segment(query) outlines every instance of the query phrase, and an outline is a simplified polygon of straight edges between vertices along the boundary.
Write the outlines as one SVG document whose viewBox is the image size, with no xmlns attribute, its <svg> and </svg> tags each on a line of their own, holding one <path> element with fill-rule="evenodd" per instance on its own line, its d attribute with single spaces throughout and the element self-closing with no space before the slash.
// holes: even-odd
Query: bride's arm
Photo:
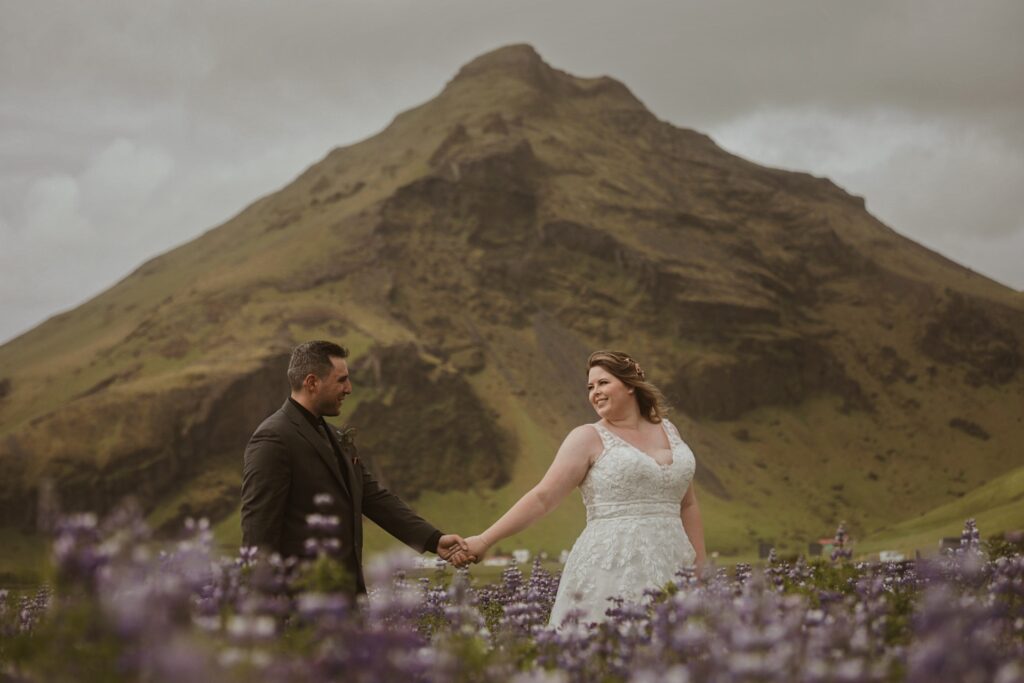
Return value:
<svg viewBox="0 0 1024 683">
<path fill-rule="evenodd" d="M 681 518 L 685 532 L 696 552 L 696 568 L 699 574 L 704 566 L 706 558 L 702 520 L 699 506 L 693 484 L 691 483 L 681 503 Z"/>
<path fill-rule="evenodd" d="M 564 440 L 547 472 L 539 483 L 522 497 L 495 523 L 480 535 L 466 539 L 470 552 L 477 560 L 482 559 L 488 548 L 499 541 L 523 530 L 555 508 L 567 494 L 582 482 L 593 460 L 601 452 L 602 442 L 594 429 L 588 426 L 580 426 L 571 431 Z"/>
</svg>

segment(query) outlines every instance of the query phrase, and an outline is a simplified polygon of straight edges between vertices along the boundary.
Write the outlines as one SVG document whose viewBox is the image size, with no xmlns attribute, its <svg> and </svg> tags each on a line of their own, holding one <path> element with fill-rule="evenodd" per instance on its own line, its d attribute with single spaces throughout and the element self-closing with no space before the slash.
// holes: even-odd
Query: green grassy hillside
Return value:
<svg viewBox="0 0 1024 683">
<path fill-rule="evenodd" d="M 956 499 L 920 515 L 882 528 L 871 534 L 856 546 L 859 554 L 876 553 L 881 550 L 899 550 L 911 557 L 916 549 L 929 554 L 937 550 L 939 538 L 959 536 L 966 519 L 974 517 L 984 538 L 1010 531 L 1024 531 L 1024 467 L 1020 467 L 994 479 Z"/>
</svg>

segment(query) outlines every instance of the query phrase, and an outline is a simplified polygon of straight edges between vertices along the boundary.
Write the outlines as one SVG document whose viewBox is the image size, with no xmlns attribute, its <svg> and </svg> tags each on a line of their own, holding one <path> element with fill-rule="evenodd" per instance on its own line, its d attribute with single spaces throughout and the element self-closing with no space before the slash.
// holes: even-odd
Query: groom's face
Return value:
<svg viewBox="0 0 1024 683">
<path fill-rule="evenodd" d="M 352 386 L 349 375 L 349 370 L 345 359 L 337 357 L 331 357 L 332 367 L 331 371 L 323 378 L 318 378 L 314 385 L 316 389 L 312 399 L 320 416 L 336 416 L 340 414 L 342 404 L 346 396 L 352 392 Z"/>
</svg>

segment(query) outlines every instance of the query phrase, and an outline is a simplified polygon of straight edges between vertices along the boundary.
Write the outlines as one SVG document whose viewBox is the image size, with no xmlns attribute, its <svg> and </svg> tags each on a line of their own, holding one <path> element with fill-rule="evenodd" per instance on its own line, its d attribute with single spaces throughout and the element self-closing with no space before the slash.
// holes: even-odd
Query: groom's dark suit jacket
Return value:
<svg viewBox="0 0 1024 683">
<path fill-rule="evenodd" d="M 337 515 L 342 522 L 338 537 L 341 543 L 340 559 L 355 578 L 355 590 L 363 594 L 366 590 L 362 569 L 362 515 L 366 516 L 392 535 L 418 551 L 436 551 L 441 532 L 417 515 L 399 498 L 379 485 L 356 455 L 356 449 L 350 440 L 339 439 L 335 430 L 288 398 L 280 409 L 264 420 L 251 437 L 244 454 L 241 520 L 244 546 L 256 546 L 288 556 L 303 556 L 305 539 L 311 535 L 306 520 L 308 514 L 323 512 L 314 505 L 314 495 L 322 493 L 330 494 L 334 504 L 327 514 Z"/>
</svg>

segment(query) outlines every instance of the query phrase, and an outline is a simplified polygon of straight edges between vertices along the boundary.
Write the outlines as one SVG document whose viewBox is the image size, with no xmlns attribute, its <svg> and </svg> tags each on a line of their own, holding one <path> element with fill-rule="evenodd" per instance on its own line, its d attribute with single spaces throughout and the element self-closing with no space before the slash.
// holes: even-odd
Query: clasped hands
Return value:
<svg viewBox="0 0 1024 683">
<path fill-rule="evenodd" d="M 485 541 L 482 535 L 472 536 L 466 539 L 456 534 L 448 534 L 441 537 L 437 547 L 437 554 L 443 559 L 460 568 L 473 563 L 478 563 L 484 556 L 490 544 Z"/>
</svg>

